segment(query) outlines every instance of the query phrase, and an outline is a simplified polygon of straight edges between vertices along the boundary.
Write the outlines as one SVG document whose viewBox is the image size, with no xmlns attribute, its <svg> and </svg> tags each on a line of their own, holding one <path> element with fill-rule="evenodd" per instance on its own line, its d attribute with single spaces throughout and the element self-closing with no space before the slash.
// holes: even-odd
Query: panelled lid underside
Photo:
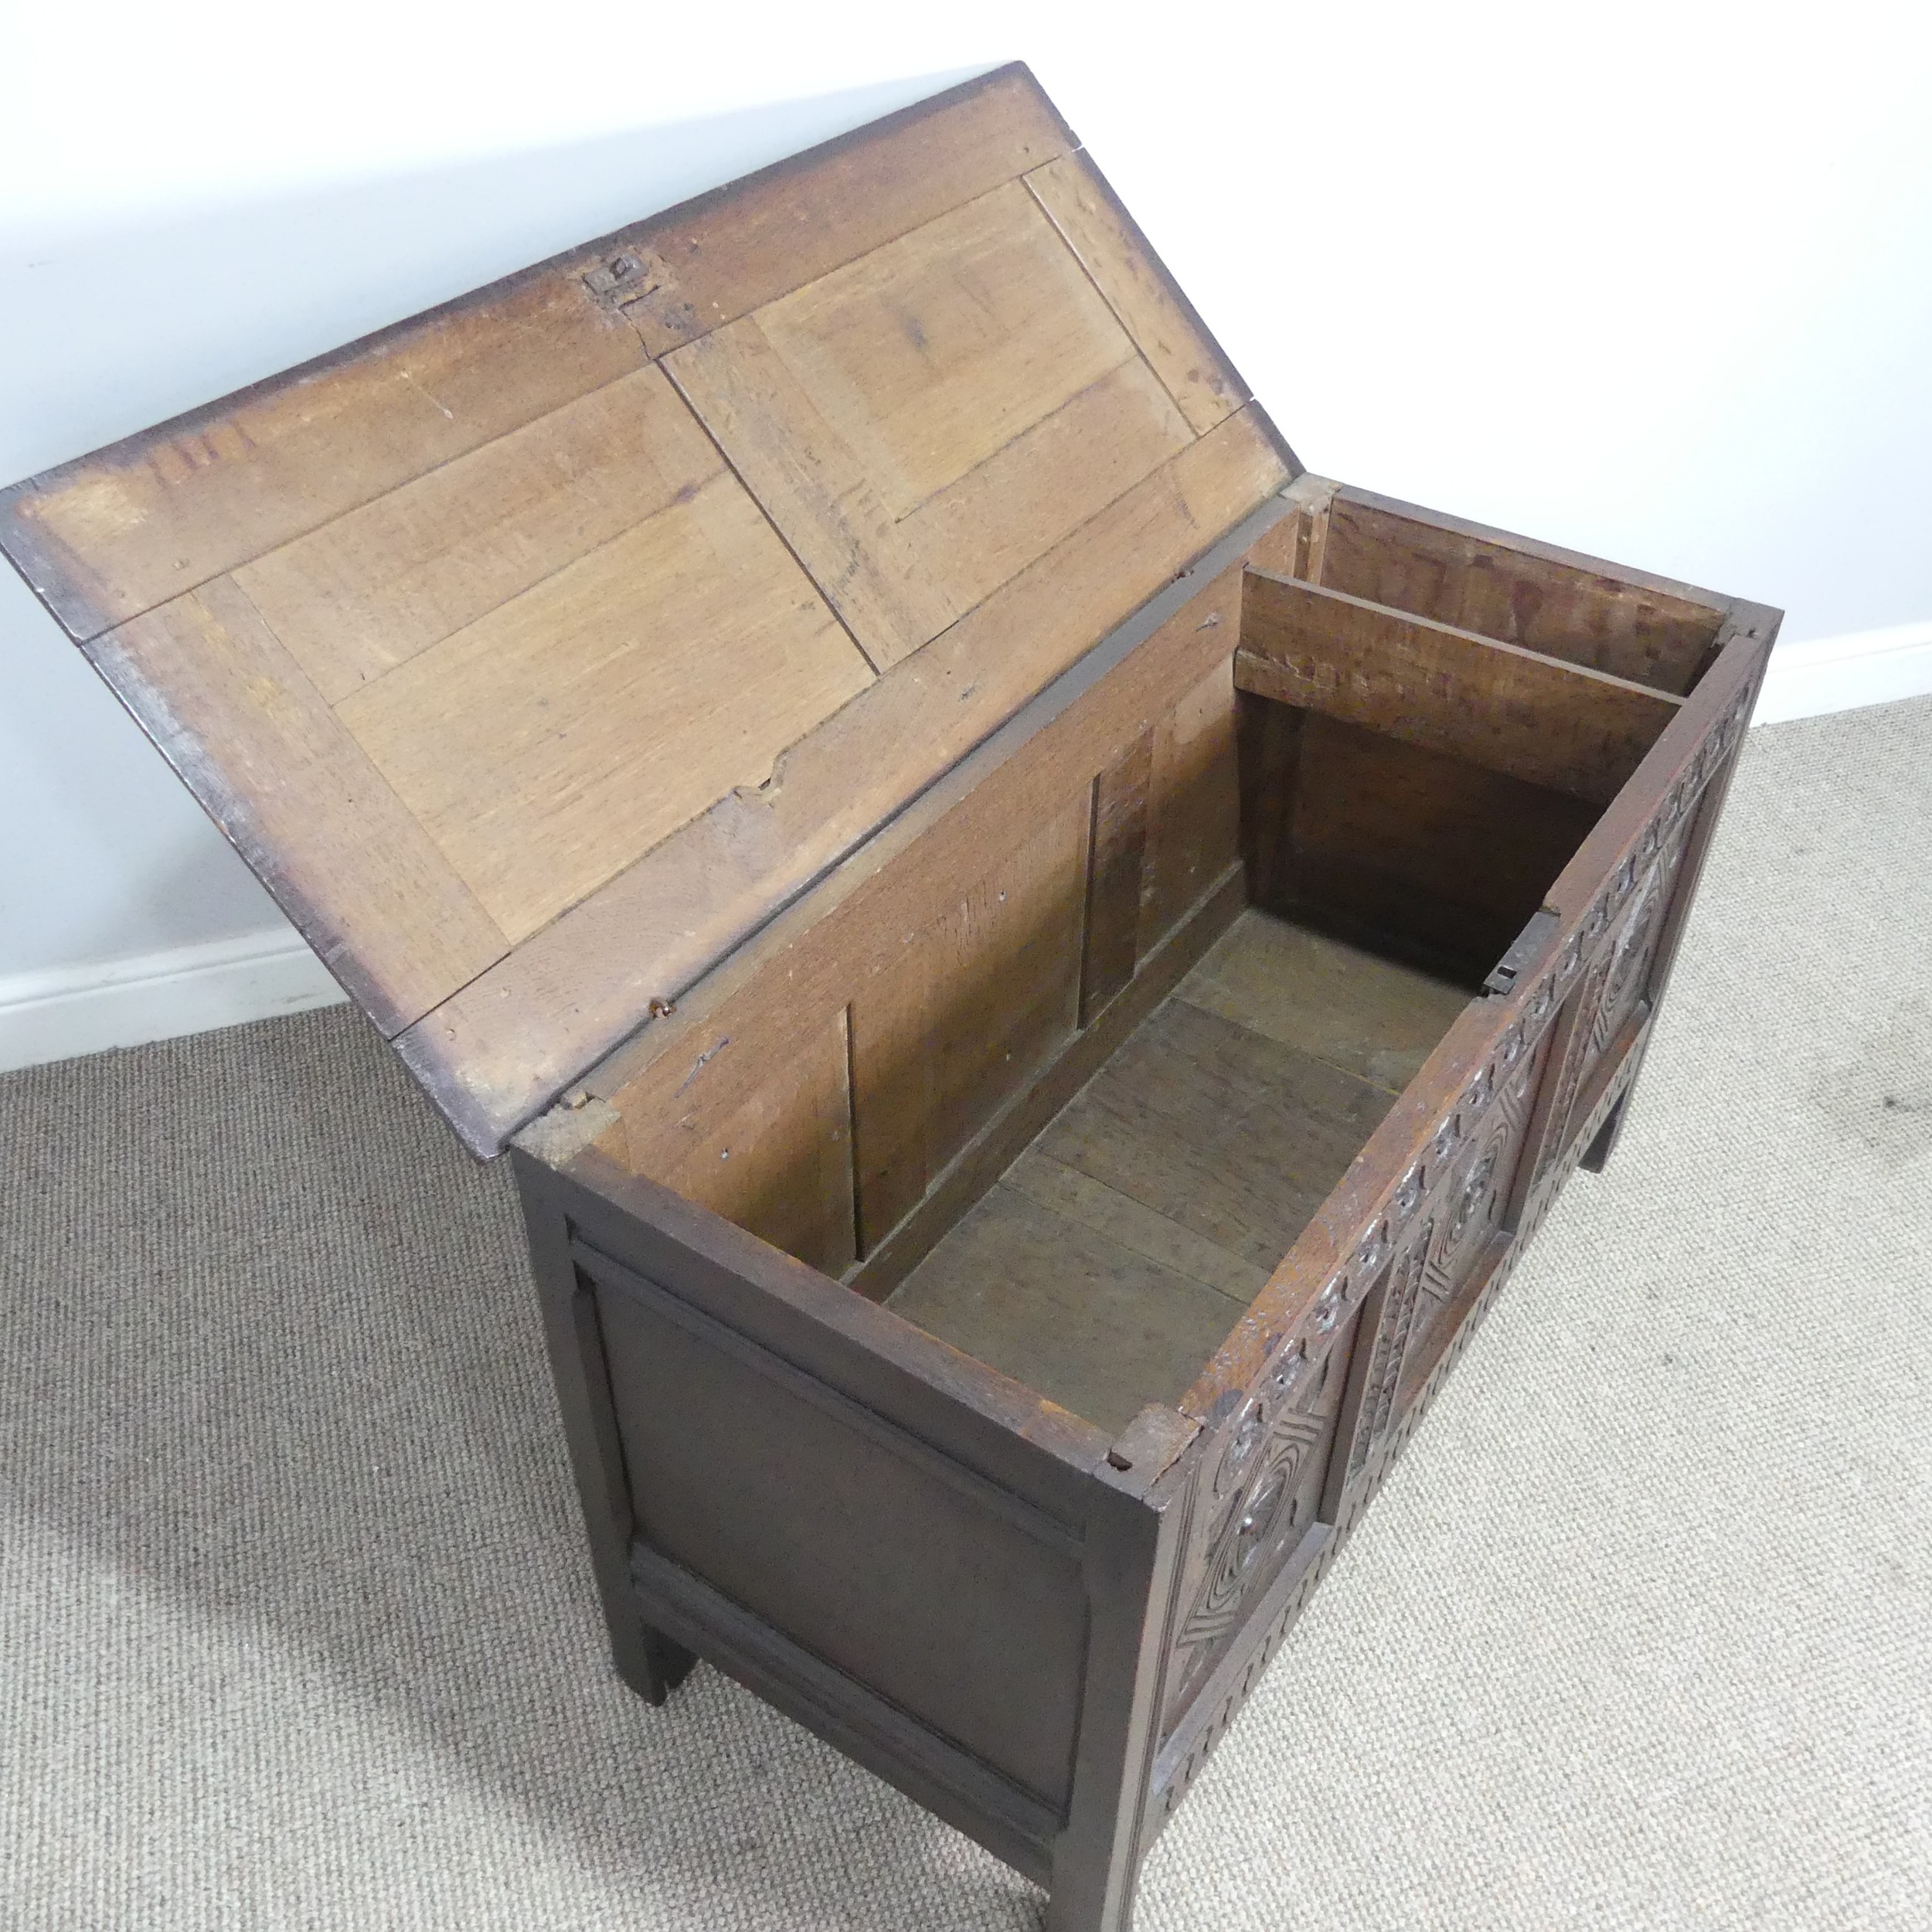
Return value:
<svg viewBox="0 0 1932 1932">
<path fill-rule="evenodd" d="M 590 1065 L 880 825 L 1292 478 L 1294 461 L 1029 75 L 1013 66 L 0 495 L 0 543 L 476 1151 L 489 1154 Z"/>
</svg>

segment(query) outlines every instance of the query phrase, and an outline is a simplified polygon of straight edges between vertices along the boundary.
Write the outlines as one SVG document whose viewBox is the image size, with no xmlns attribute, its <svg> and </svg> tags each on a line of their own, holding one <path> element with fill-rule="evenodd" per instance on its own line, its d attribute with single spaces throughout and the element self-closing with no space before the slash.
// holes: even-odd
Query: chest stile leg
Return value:
<svg viewBox="0 0 1932 1932">
<path fill-rule="evenodd" d="M 662 1705 L 693 1666 L 692 1654 L 646 1622 L 638 1608 L 629 1573 L 630 1550 L 636 1528 L 610 1395 L 610 1376 L 594 1298 L 582 1282 L 570 1251 L 571 1230 L 563 1208 L 548 1182 L 549 1169 L 517 1148 L 509 1155 L 522 1200 L 548 1353 L 587 1532 L 592 1569 L 609 1636 L 613 1665 L 623 1682 L 652 1706 Z"/>
<path fill-rule="evenodd" d="M 1133 1471 L 1101 1471 L 1105 1490 L 1087 1518 L 1085 1563 L 1090 1617 L 1088 1647 L 1071 1801 L 1066 1825 L 1055 1847 L 1046 1932 L 1130 1932 L 1140 1864 L 1151 1837 L 1146 1828 L 1147 1798 L 1155 1762 L 1191 1502 L 1202 1460 L 1199 1440 L 1151 1485 Z"/>
</svg>

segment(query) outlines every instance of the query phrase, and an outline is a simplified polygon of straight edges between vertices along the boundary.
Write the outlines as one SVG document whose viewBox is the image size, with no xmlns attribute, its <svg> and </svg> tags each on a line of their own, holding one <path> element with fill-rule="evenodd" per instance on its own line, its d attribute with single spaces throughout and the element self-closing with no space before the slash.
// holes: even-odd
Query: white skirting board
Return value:
<svg viewBox="0 0 1932 1932">
<path fill-rule="evenodd" d="M 345 995 L 320 961 L 292 930 L 285 927 L 175 950 L 0 978 L 0 1072 L 287 1014 L 341 1001 Z"/>
<path fill-rule="evenodd" d="M 1798 642 L 1777 645 L 1752 721 L 1754 725 L 1777 723 L 1932 693 L 1932 620 L 1913 624 Z"/>
<path fill-rule="evenodd" d="M 332 978 L 291 929 L 284 928 L 174 951 L 0 978 L 0 1072 L 291 1013 L 338 1002 L 344 997 Z M 1778 646 L 1752 722 L 1774 723 L 1932 693 L 1932 621 Z"/>
</svg>

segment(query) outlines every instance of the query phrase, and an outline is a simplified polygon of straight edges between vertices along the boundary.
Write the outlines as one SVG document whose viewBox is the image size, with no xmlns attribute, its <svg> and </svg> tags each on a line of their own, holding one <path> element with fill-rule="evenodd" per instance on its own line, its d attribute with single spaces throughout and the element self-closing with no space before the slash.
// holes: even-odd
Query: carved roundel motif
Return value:
<svg viewBox="0 0 1932 1932">
<path fill-rule="evenodd" d="M 1278 1543 L 1278 1532 L 1294 1524 L 1293 1492 L 1308 1457 L 1322 1437 L 1321 1425 L 1309 1418 L 1285 1418 L 1274 1451 L 1224 1517 L 1208 1554 L 1206 1577 L 1179 1640 L 1185 1648 L 1211 1641 L 1233 1625 L 1248 1585 L 1264 1556 Z"/>
<path fill-rule="evenodd" d="M 1500 1111 L 1505 1121 L 1511 1125 L 1520 1124 L 1524 1118 L 1539 1066 L 1533 1055 L 1521 1062 L 1503 1091 Z"/>
<path fill-rule="evenodd" d="M 1372 1273 L 1387 1255 L 1389 1243 L 1389 1231 L 1387 1221 L 1379 1221 L 1365 1239 L 1357 1253 L 1356 1264 L 1363 1274 Z"/>
<path fill-rule="evenodd" d="M 1237 1519 L 1234 1540 L 1230 1553 L 1231 1569 L 1235 1577 L 1244 1577 L 1265 1546 L 1289 1488 L 1290 1465 L 1285 1463 L 1273 1467 L 1247 1500 Z"/>
<path fill-rule="evenodd" d="M 1461 1249 L 1479 1220 L 1487 1219 L 1486 1209 L 1499 1163 L 1499 1148 L 1492 1144 L 1486 1151 L 1464 1185 L 1449 1228 L 1445 1246 L 1445 1255 L 1454 1256 Z"/>
<path fill-rule="evenodd" d="M 1277 1397 L 1284 1397 L 1298 1384 L 1308 1366 L 1307 1346 L 1305 1341 L 1298 1339 L 1284 1349 L 1276 1363 L 1270 1379 Z"/>
<path fill-rule="evenodd" d="M 1230 1437 L 1214 1485 L 1217 1493 L 1223 1493 L 1242 1477 L 1267 1435 L 1267 1414 L 1260 1400 L 1251 1401 Z"/>
<path fill-rule="evenodd" d="M 1418 1165 L 1410 1168 L 1403 1177 L 1390 1202 L 1390 1214 L 1398 1220 L 1406 1220 L 1420 1203 L 1423 1192 L 1423 1168 Z"/>
<path fill-rule="evenodd" d="M 1614 948 L 1609 967 L 1604 998 L 1607 1004 L 1620 1001 L 1644 952 L 1661 903 L 1660 872 L 1654 870 L 1647 877 L 1643 891 L 1633 906 Z"/>
<path fill-rule="evenodd" d="M 1290 1402 L 1301 1383 L 1308 1368 L 1307 1341 L 1298 1337 L 1283 1349 L 1267 1376 L 1265 1389 L 1250 1401 L 1229 1439 L 1214 1477 L 1214 1492 L 1218 1495 L 1225 1494 L 1243 1478 L 1270 1433 L 1271 1420 Z"/>
<path fill-rule="evenodd" d="M 1313 1311 L 1313 1323 L 1317 1332 L 1326 1334 L 1335 1327 L 1346 1307 L 1349 1287 L 1348 1278 L 1343 1275 L 1330 1282 L 1315 1303 Z"/>
</svg>

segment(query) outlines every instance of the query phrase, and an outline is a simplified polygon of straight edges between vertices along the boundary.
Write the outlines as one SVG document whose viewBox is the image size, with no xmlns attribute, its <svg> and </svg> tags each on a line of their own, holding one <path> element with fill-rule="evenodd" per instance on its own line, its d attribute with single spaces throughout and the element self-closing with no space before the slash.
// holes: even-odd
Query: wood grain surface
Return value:
<svg viewBox="0 0 1932 1932">
<path fill-rule="evenodd" d="M 1393 1096 L 1407 1087 L 1468 1001 L 1466 989 L 1287 920 L 1257 915 L 1241 918 L 1187 978 L 1183 996 L 1196 1006 L 1362 1080 Z"/>
<path fill-rule="evenodd" d="M 1031 1084 L 1016 1091 L 937 1177 L 920 1202 L 846 1278 L 850 1286 L 872 1299 L 889 1297 L 992 1186 L 998 1182 L 1063 1107 L 1087 1083 L 1235 919 L 1241 910 L 1240 869 L 1232 868 L 1151 953 L 1142 960 L 1133 980 L 1087 1027 L 1072 1036 Z"/>
<path fill-rule="evenodd" d="M 990 1135 L 1003 1136 L 1031 1087 L 1064 1060 L 1078 1030 L 1095 1022 L 1075 1005 L 1082 962 L 1090 961 L 1096 908 L 1111 940 L 1149 932 L 1128 968 L 1168 971 L 1144 917 L 1144 864 L 1128 839 L 1097 869 L 1090 844 L 1095 781 L 1145 768 L 1160 719 L 1216 691 L 1224 707 L 1233 701 L 1224 668 L 1240 579 L 1230 570 L 1050 722 L 1015 736 L 1012 756 L 977 773 L 968 765 L 823 887 L 747 948 L 591 1082 L 631 1127 L 623 1145 L 605 1150 L 662 1179 L 690 1138 L 719 1138 L 778 1067 L 807 1056 L 828 1014 L 849 1014 L 859 1253 L 869 1262 Z M 1232 817 L 1198 903 L 1226 879 L 1235 855 Z M 677 1122 L 668 1141 L 648 1124 Z M 1202 662 L 1221 665 L 1220 678 L 1201 675 Z"/>
<path fill-rule="evenodd" d="M 1679 700 L 1611 675 L 1289 579 L 1253 573 L 1244 600 L 1236 680 L 1242 688 L 1600 804 L 1614 797 L 1674 714 Z"/>
<path fill-rule="evenodd" d="M 1080 1023 L 1086 1026 L 1131 980 L 1138 960 L 1147 838 L 1148 804 L 1153 761 L 1153 733 L 1145 730 L 1094 779 L 1091 790 L 1090 851 L 1080 990 Z"/>
<path fill-rule="evenodd" d="M 1250 910 L 1242 914 L 1202 961 L 907 1277 L 887 1305 L 1104 1427 L 1119 1430 L 1148 1403 L 1175 1403 L 1257 1294 L 1394 1100 L 1406 1073 L 1420 1064 L 1468 1004 L 1461 991 Z"/>
<path fill-rule="evenodd" d="M 769 1068 L 747 1097 L 722 1118 L 696 1109 L 628 1122 L 628 1163 L 633 1171 L 659 1175 L 674 1191 L 835 1277 L 855 1260 L 849 1055 L 845 1012 L 837 1012 L 782 1064 Z"/>
<path fill-rule="evenodd" d="M 1027 1084 L 1077 1026 L 1083 900 L 1087 867 L 1086 800 L 1077 793 L 1016 848 L 984 854 L 984 869 L 964 878 L 931 879 L 932 917 L 876 955 L 853 994 L 851 1024 L 862 1253 L 869 1250 L 918 1202 L 934 1179 L 1007 1098 Z"/>
<path fill-rule="evenodd" d="M 509 951 L 507 938 L 379 772 L 346 736 L 335 716 L 232 581 L 221 578 L 111 631 L 89 648 L 90 656 L 315 946 L 325 962 L 386 1031 L 396 1032 Z"/>
<path fill-rule="evenodd" d="M 671 355 L 665 365 L 876 665 L 884 668 L 916 651 L 1192 440 L 1193 434 L 1032 198 L 1015 182 L 957 209 Z"/>
<path fill-rule="evenodd" d="M 1257 847 L 1267 847 L 1270 872 L 1252 876 L 1258 902 L 1475 988 L 1520 932 L 1600 816 L 1597 806 L 1443 753 L 1425 749 L 1327 716 L 1257 700 L 1296 727 L 1279 747 L 1286 788 L 1248 799 Z"/>
<path fill-rule="evenodd" d="M 627 255 L 636 266 L 621 276 L 615 303 L 655 357 L 808 284 L 1073 148 L 1077 142 L 1027 70 L 1015 63 L 604 239 L 597 252 L 606 263 Z"/>
<path fill-rule="evenodd" d="M 1285 465 L 1266 427 L 1244 410 L 1185 448 L 913 657 L 893 667 L 785 753 L 769 787 L 734 791 L 530 938 L 399 1042 L 406 1057 L 473 1146 L 490 1150 L 638 1025 L 653 999 L 675 997 L 967 753 L 1227 532 L 1264 505 L 1286 478 Z M 1211 658 L 1205 647 L 1195 661 L 1197 682 Z"/>
<path fill-rule="evenodd" d="M 1204 665 L 1226 663 L 1224 638 L 1238 616 L 1239 564 L 1194 586 L 1175 611 L 1099 675 L 1063 697 L 1077 674 L 1069 674 L 795 903 L 586 1077 L 587 1089 L 628 1114 L 667 1107 L 688 1083 L 725 1107 L 758 1064 L 784 1056 L 813 1012 L 849 1004 L 858 988 L 885 971 L 954 895 L 1057 816 L 1090 806 L 1092 778 L 1138 734 L 1143 717 L 1160 718 L 1198 688 Z M 1223 853 L 1222 872 L 1234 855 L 1232 842 Z"/>
<path fill-rule="evenodd" d="M 575 277 L 547 270 L 400 327 L 362 345 L 0 494 L 0 529 L 5 549 L 73 634 L 83 640 L 253 559 L 637 369 L 644 358 L 632 331 L 597 306 Z"/>
<path fill-rule="evenodd" d="M 1083 151 L 1060 158 L 1027 175 L 1026 185 L 1046 210 L 1192 428 L 1203 434 L 1250 399 L 1248 389 L 1164 270 L 1088 155 Z"/>
<path fill-rule="evenodd" d="M 1318 571 L 1300 573 L 1329 588 L 1584 665 L 1668 693 L 1684 694 L 1711 658 L 1726 601 L 1684 585 L 1346 488 L 1332 499 Z"/>
<path fill-rule="evenodd" d="M 1538 970 L 1520 973 L 1508 996 L 1472 1001 L 1457 1019 L 1245 1318 L 1189 1393 L 1182 1407 L 1196 1417 L 1226 1423 L 1262 1372 L 1281 1338 L 1291 1335 L 1340 1268 L 1345 1267 L 1439 1128 L 1483 1080 L 1493 1093 L 1502 1047 L 1513 1029 L 1553 1025 L 1561 1007 L 1549 978 L 1554 970 L 1563 989 L 1576 985 L 1611 927 L 1595 917 L 1615 900 L 1620 879 L 1634 879 L 1644 853 L 1656 855 L 1660 826 L 1695 799 L 1697 785 L 1725 771 L 1743 742 L 1743 726 L 1777 628 L 1776 614 L 1751 608 L 1750 626 L 1726 621 L 1717 657 L 1608 811 L 1592 814 L 1568 861 L 1536 896 L 1558 915 L 1553 934 Z M 1358 796 L 1372 801 L 1385 791 L 1371 780 Z M 1500 815 L 1505 822 L 1525 818 L 1520 805 Z M 1352 728 L 1311 718 L 1337 735 Z M 1427 755 L 1396 746 L 1405 758 Z"/>
<path fill-rule="evenodd" d="M 342 700 L 338 714 L 513 942 L 526 938 L 739 785 L 755 788 L 770 780 L 777 757 L 873 681 L 871 671 L 733 476 L 715 469 L 653 515 Z"/>
<path fill-rule="evenodd" d="M 721 459 L 658 369 L 639 369 L 245 565 L 234 575 L 319 691 L 333 704 L 637 526 L 722 471 Z"/>
<path fill-rule="evenodd" d="M 1148 954 L 1200 900 L 1240 848 L 1235 702 L 1231 686 L 1232 655 L 1217 662 L 1179 702 L 1162 713 L 1152 726 L 1145 852 L 1141 872 L 1138 956 Z"/>
<path fill-rule="evenodd" d="M 1133 1243 L 1038 1202 L 1021 1189 L 1002 1183 L 989 1192 L 886 1303 L 892 1311 L 1111 1433 L 1121 1430 L 1148 1401 L 1173 1403 L 1224 1338 L 1242 1304 L 1141 1251 L 1152 1243 Z"/>
<path fill-rule="evenodd" d="M 226 578 L 263 642 L 250 686 L 185 737 L 158 683 L 124 693 L 223 823 L 248 825 L 247 852 L 480 1152 L 882 825 L 1277 489 L 1291 463 L 1088 164 L 1048 175 L 1077 145 L 1028 73 L 1005 69 L 5 494 L 0 543 L 81 637 Z M 1199 896 L 1216 832 L 1171 733 L 1155 830 L 1171 830 L 1152 923 L 1123 900 L 1108 930 L 1123 960 Z M 328 812 L 286 809 L 291 788 L 222 719 L 277 710 L 302 719 L 302 769 L 335 801 Z M 422 890 L 350 888 L 341 854 L 375 850 Z M 97 663 L 137 678 L 128 651 L 107 649 Z"/>
<path fill-rule="evenodd" d="M 1394 1097 L 1302 1051 L 1191 1003 L 1185 990 L 1155 1015 L 1036 1144 L 1042 1151 L 1152 1207 L 1184 1227 L 1258 1267 L 1272 1270 L 1347 1167 Z"/>
</svg>

